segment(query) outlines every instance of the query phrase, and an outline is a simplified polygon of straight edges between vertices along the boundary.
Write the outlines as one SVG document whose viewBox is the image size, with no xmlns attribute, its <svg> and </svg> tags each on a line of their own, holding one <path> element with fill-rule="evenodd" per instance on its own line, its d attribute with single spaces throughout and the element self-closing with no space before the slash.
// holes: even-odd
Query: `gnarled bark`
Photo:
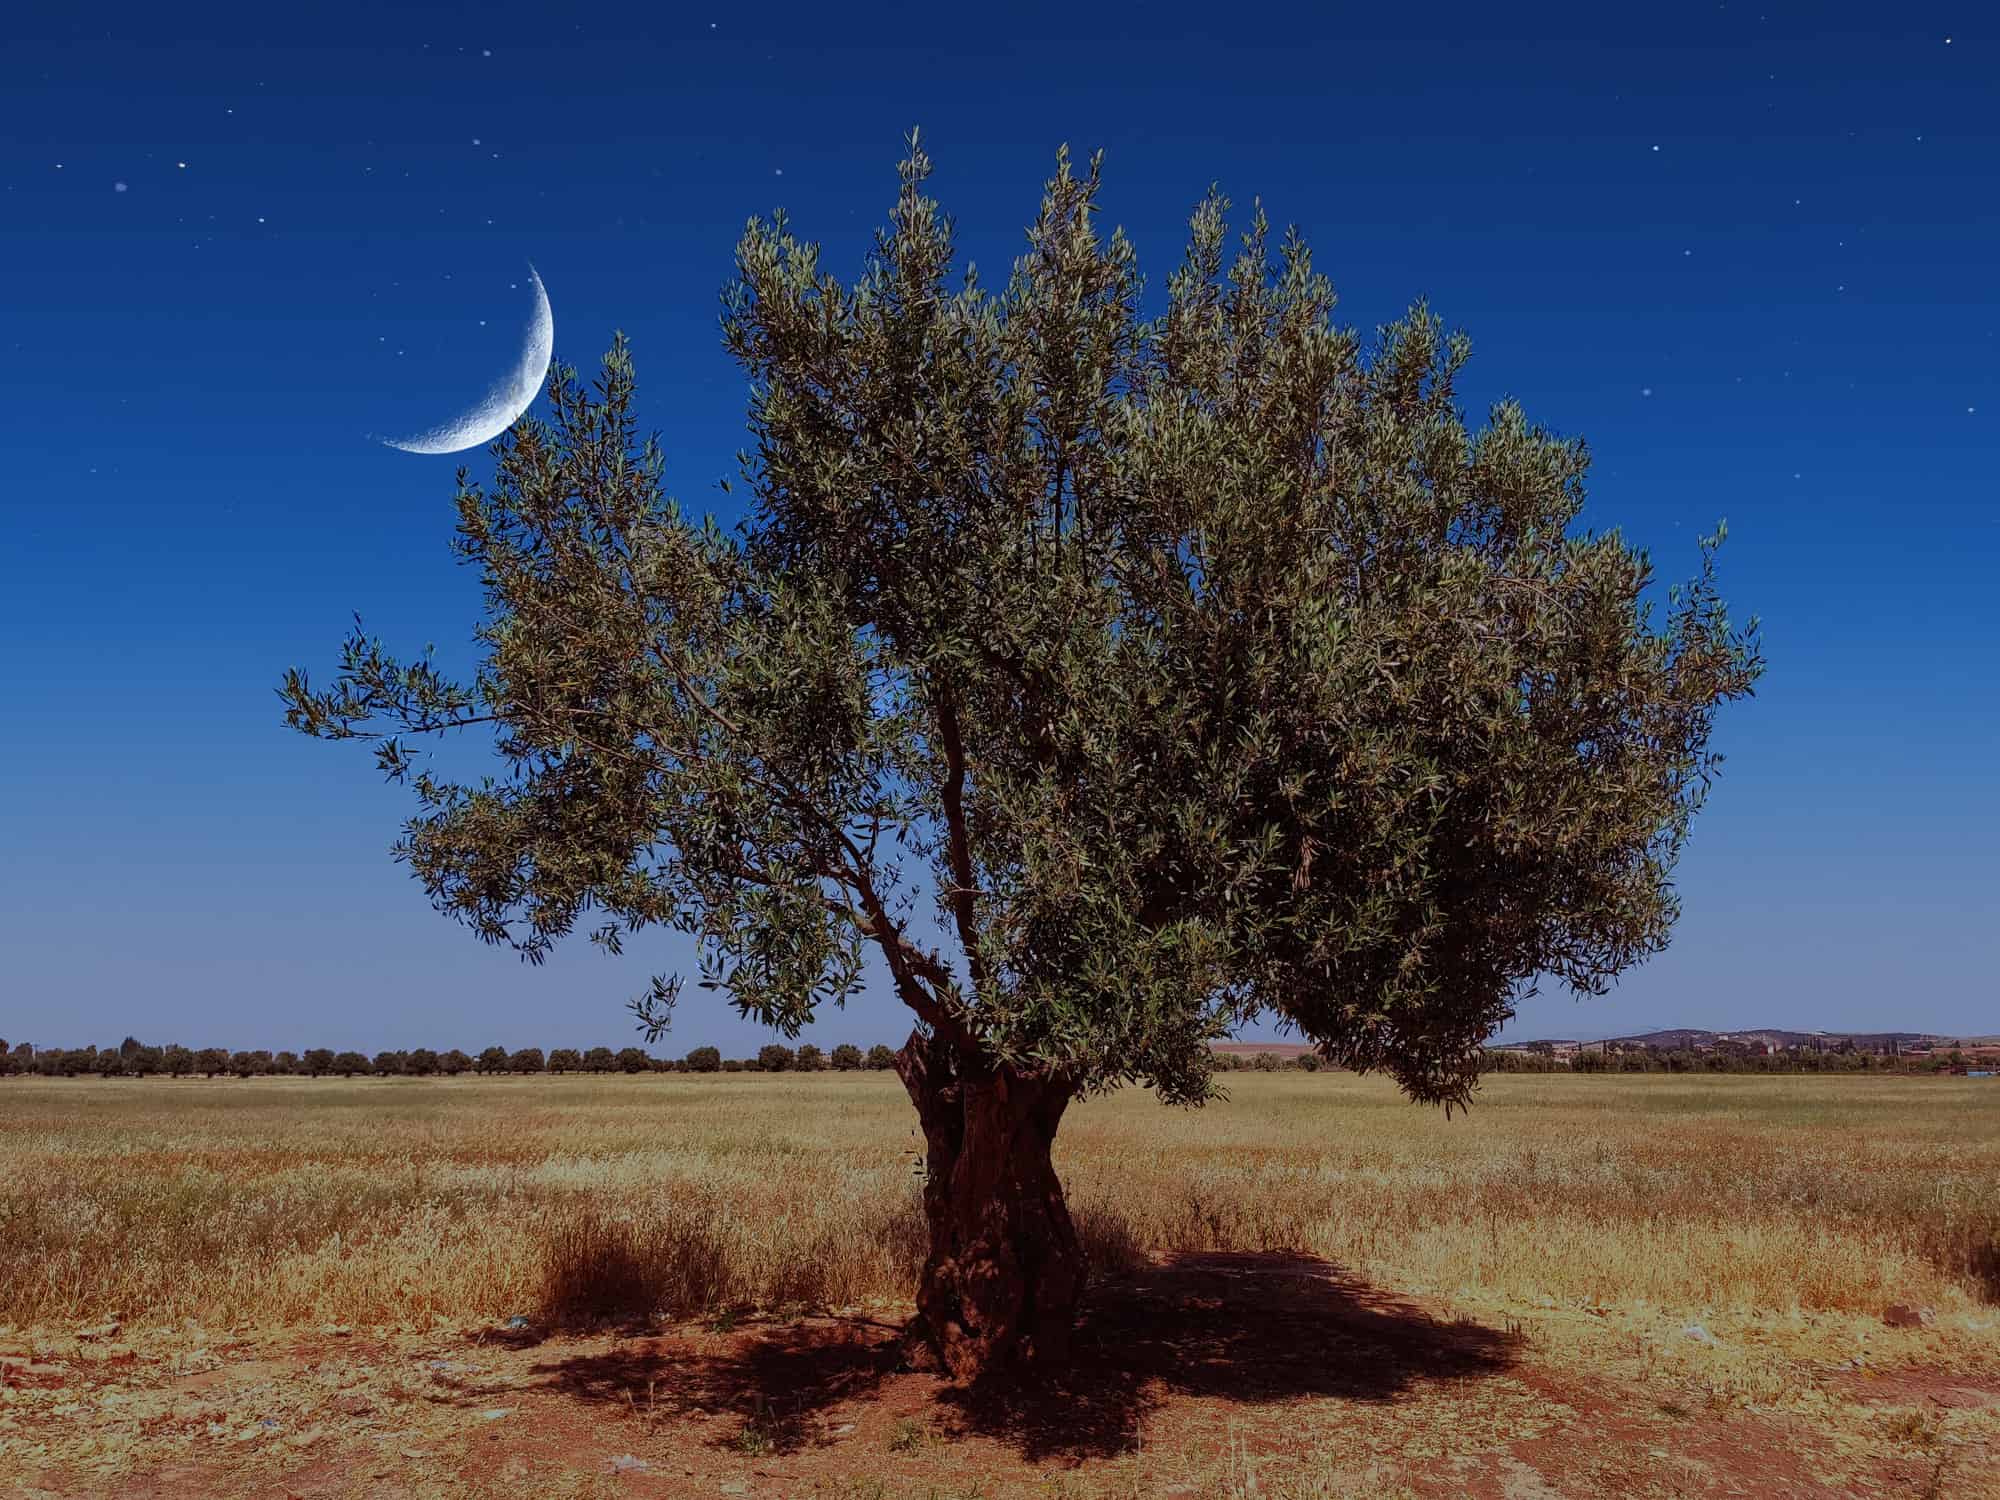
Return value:
<svg viewBox="0 0 2000 1500">
<path fill-rule="evenodd" d="M 1043 1074 L 968 1062 L 935 1038 L 918 1032 L 897 1055 L 897 1070 L 919 1112 L 928 1152 L 924 1199 L 931 1243 L 917 1292 L 918 1315 L 906 1340 L 905 1357 L 966 1380 L 1007 1365 L 1058 1362 L 1066 1356 L 1085 1280 L 1086 1258 L 1051 1160 L 1051 1146 L 1072 1090 Z"/>
</svg>

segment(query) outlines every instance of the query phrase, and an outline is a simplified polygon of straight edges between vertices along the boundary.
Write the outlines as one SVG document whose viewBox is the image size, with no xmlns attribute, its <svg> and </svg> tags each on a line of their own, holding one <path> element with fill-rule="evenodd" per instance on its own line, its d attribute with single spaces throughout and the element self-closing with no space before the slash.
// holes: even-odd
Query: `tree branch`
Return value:
<svg viewBox="0 0 2000 1500">
<path fill-rule="evenodd" d="M 971 974 L 975 1001 L 988 991 L 985 963 L 980 951 L 977 934 L 974 878 L 963 797 L 966 772 L 965 751 L 953 693 L 945 687 L 936 696 L 940 741 L 945 754 L 947 769 L 941 792 L 947 827 L 947 852 L 950 880 L 944 891 L 953 913 L 958 937 Z"/>
</svg>

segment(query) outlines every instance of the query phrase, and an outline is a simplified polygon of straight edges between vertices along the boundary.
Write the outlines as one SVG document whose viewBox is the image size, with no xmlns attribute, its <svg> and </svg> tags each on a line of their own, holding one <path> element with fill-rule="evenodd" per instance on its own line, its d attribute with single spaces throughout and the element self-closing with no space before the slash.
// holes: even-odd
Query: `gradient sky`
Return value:
<svg viewBox="0 0 2000 1500">
<path fill-rule="evenodd" d="M 448 555 L 454 458 L 414 458 L 368 439 L 427 427 L 484 392 L 518 347 L 532 258 L 555 305 L 558 357 L 585 367 L 625 328 L 683 502 L 735 514 L 717 488 L 743 438 L 743 384 L 718 343 L 716 297 L 745 217 L 781 206 L 847 275 L 892 197 L 901 133 L 922 124 L 964 249 L 995 280 L 1016 250 L 1057 144 L 1107 151 L 1107 216 L 1127 226 L 1158 289 L 1208 182 L 1305 229 L 1352 322 L 1371 328 L 1420 295 L 1474 338 L 1468 407 L 1507 393 L 1596 453 L 1588 524 L 1626 529 L 1673 579 L 1695 568 L 1696 538 L 1726 516 L 1725 589 L 1739 613 L 1763 616 L 1770 667 L 1757 699 L 1722 716 L 1727 767 L 1680 871 L 1686 911 L 1673 948 L 1596 1002 L 1552 992 L 1525 1005 L 1511 1035 L 1599 1035 L 1663 1024 L 2000 1031 L 1996 663 L 2000 29 L 1984 5 L 1716 5 L 1182 7 L 619 7 L 319 5 L 12 7 L 0 48 L 0 1036 L 73 1046 L 137 1035 L 243 1048 L 625 1044 L 624 998 L 680 959 L 670 937 L 607 960 L 582 942 L 535 970 L 436 916 L 386 851 L 409 804 L 356 751 L 285 732 L 273 686 L 288 664 L 326 671 L 352 611 L 391 643 L 464 661 L 476 595 Z M 659 1050 L 750 1050 L 764 1037 L 697 990 Z M 905 1018 L 879 990 L 822 1020 L 812 1040 L 898 1040 Z"/>
</svg>

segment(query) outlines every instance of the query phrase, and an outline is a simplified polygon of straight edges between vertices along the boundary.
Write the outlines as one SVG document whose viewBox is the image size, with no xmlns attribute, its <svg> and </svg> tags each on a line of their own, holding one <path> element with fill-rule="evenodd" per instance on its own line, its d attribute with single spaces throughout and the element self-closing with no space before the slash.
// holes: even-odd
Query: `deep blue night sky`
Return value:
<svg viewBox="0 0 2000 1500">
<path fill-rule="evenodd" d="M 287 664 L 325 670 L 352 611 L 391 643 L 463 661 L 476 594 L 448 555 L 454 458 L 413 458 L 368 439 L 426 427 L 480 395 L 518 347 L 532 259 L 554 302 L 558 358 L 589 368 L 617 328 L 628 330 L 681 500 L 733 514 L 717 487 L 743 437 L 743 388 L 716 335 L 716 298 L 744 219 L 782 205 L 846 275 L 891 199 L 902 132 L 921 123 L 966 254 L 999 279 L 1059 143 L 1106 150 L 1107 204 L 1162 287 L 1190 208 L 1209 181 L 1305 230 L 1355 324 L 1375 326 L 1421 295 L 1474 338 L 1468 405 L 1513 393 L 1539 422 L 1588 437 L 1596 457 L 1589 523 L 1639 538 L 1669 579 L 1696 566 L 1696 538 L 1726 516 L 1725 589 L 1740 613 L 1763 616 L 1770 668 L 1758 699 L 1723 716 L 1724 775 L 1681 870 L 1686 912 L 1674 948 L 1583 1008 L 1556 991 L 1527 1004 L 1513 1035 L 1596 1035 L 1654 1024 L 2000 1029 L 1996 643 L 2000 34 L 1983 5 L 1714 5 L 902 8 L 433 6 L 15 7 L 0 38 L 0 727 L 0 1036 L 71 1045 L 140 1036 L 237 1047 L 624 1044 L 623 1000 L 677 952 L 665 938 L 612 962 L 582 944 L 535 971 L 440 919 L 385 853 L 408 804 L 351 748 L 311 744 L 283 730 L 273 686 Z M 694 991 L 664 1049 L 753 1047 L 754 1030 Z M 898 1038 L 897 1008 L 872 994 L 810 1034 L 820 1042 Z"/>
</svg>

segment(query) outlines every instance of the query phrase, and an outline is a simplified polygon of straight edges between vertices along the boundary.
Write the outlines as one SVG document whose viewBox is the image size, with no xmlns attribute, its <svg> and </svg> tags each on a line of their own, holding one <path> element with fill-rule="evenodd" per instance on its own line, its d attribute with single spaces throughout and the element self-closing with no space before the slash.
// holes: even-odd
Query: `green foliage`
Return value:
<svg viewBox="0 0 2000 1500">
<path fill-rule="evenodd" d="M 356 1051 L 342 1051 L 334 1057 L 331 1070 L 347 1077 L 372 1073 L 372 1064 L 366 1056 Z"/>
<path fill-rule="evenodd" d="M 827 1063 L 825 1055 L 820 1048 L 808 1042 L 798 1047 L 794 1066 L 801 1072 L 815 1072 L 825 1070 Z"/>
<path fill-rule="evenodd" d="M 610 1048 L 603 1046 L 589 1048 L 583 1055 L 582 1064 L 585 1070 L 594 1073 L 603 1073 L 613 1071 L 616 1065 L 615 1057 Z"/>
<path fill-rule="evenodd" d="M 545 1071 L 546 1063 L 542 1049 L 535 1047 L 518 1048 L 508 1059 L 509 1071 L 521 1074 L 533 1074 Z"/>
<path fill-rule="evenodd" d="M 889 1070 L 895 1067 L 895 1051 L 884 1044 L 875 1044 L 868 1049 L 865 1061 L 866 1067 L 871 1070 Z"/>
<path fill-rule="evenodd" d="M 1268 1072 L 1277 1071 L 1281 1065 L 1276 1055 L 1268 1052 L 1262 1052 L 1255 1055 L 1254 1066 L 1257 1071 Z"/>
<path fill-rule="evenodd" d="M 713 1073 L 720 1069 L 722 1062 L 719 1050 L 712 1046 L 702 1046 L 692 1050 L 686 1055 L 685 1062 L 688 1071 L 700 1073 Z"/>
<path fill-rule="evenodd" d="M 563 1073 L 579 1071 L 582 1065 L 581 1054 L 574 1048 L 556 1048 L 549 1052 L 547 1060 L 548 1071 L 555 1073 Z"/>
<path fill-rule="evenodd" d="M 853 285 L 831 278 L 783 218 L 750 223 L 724 303 L 724 338 L 751 381 L 750 521 L 739 537 L 683 514 L 661 491 L 662 455 L 637 437 L 632 363 L 621 338 L 593 393 L 558 375 L 548 425 L 526 421 L 496 447 L 494 481 L 460 488 L 458 546 L 487 593 L 478 672 L 463 684 L 355 632 L 329 688 L 290 671 L 281 690 L 292 727 L 323 739 L 361 739 L 418 801 L 399 851 L 442 911 L 537 962 L 588 913 L 604 948 L 663 923 L 697 939 L 702 983 L 787 1037 L 856 990 L 871 947 L 918 1023 L 964 1064 L 1047 1071 L 1079 1093 L 1139 1080 L 1184 1103 L 1211 1093 L 1211 1041 L 1262 1015 L 1290 1024 L 1341 1066 L 1388 1071 L 1418 1100 L 1465 1101 L 1486 1039 L 1542 976 L 1590 994 L 1666 942 L 1676 910 L 1670 875 L 1718 759 L 1707 748 L 1718 705 L 1748 694 L 1761 668 L 1754 631 L 1732 628 L 1713 580 L 1714 541 L 1656 621 L 1650 561 L 1617 536 L 1580 527 L 1587 452 L 1504 402 L 1469 427 L 1454 390 L 1470 346 L 1422 305 L 1368 339 L 1333 322 L 1334 294 L 1296 233 L 1274 240 L 1260 211 L 1231 257 L 1220 196 L 1201 201 L 1161 316 L 1147 321 L 1133 248 L 1098 228 L 1099 175 L 1060 158 L 1011 279 L 995 292 L 956 268 L 950 225 L 923 191 L 931 166 L 914 142 L 889 223 Z M 499 776 L 458 784 L 420 761 L 416 741 L 468 726 L 493 726 Z M 633 1007 L 653 1034 L 666 1027 L 680 984 L 662 977 Z"/>
<path fill-rule="evenodd" d="M 476 1066 L 482 1074 L 493 1074 L 506 1071 L 508 1064 L 508 1054 L 505 1048 L 495 1045 L 483 1049 L 478 1056 Z"/>
<path fill-rule="evenodd" d="M 791 1049 L 781 1044 L 772 1043 L 761 1046 L 755 1063 L 759 1070 L 767 1072 L 782 1072 L 794 1067 L 795 1055 Z"/>
<path fill-rule="evenodd" d="M 829 1065 L 836 1071 L 852 1071 L 861 1069 L 864 1064 L 863 1052 L 853 1044 L 842 1043 L 835 1046 L 829 1055 Z"/>
<path fill-rule="evenodd" d="M 629 1046 L 617 1052 L 616 1063 L 619 1071 L 628 1074 L 635 1074 L 649 1071 L 652 1065 L 651 1059 L 640 1047 Z"/>
</svg>

